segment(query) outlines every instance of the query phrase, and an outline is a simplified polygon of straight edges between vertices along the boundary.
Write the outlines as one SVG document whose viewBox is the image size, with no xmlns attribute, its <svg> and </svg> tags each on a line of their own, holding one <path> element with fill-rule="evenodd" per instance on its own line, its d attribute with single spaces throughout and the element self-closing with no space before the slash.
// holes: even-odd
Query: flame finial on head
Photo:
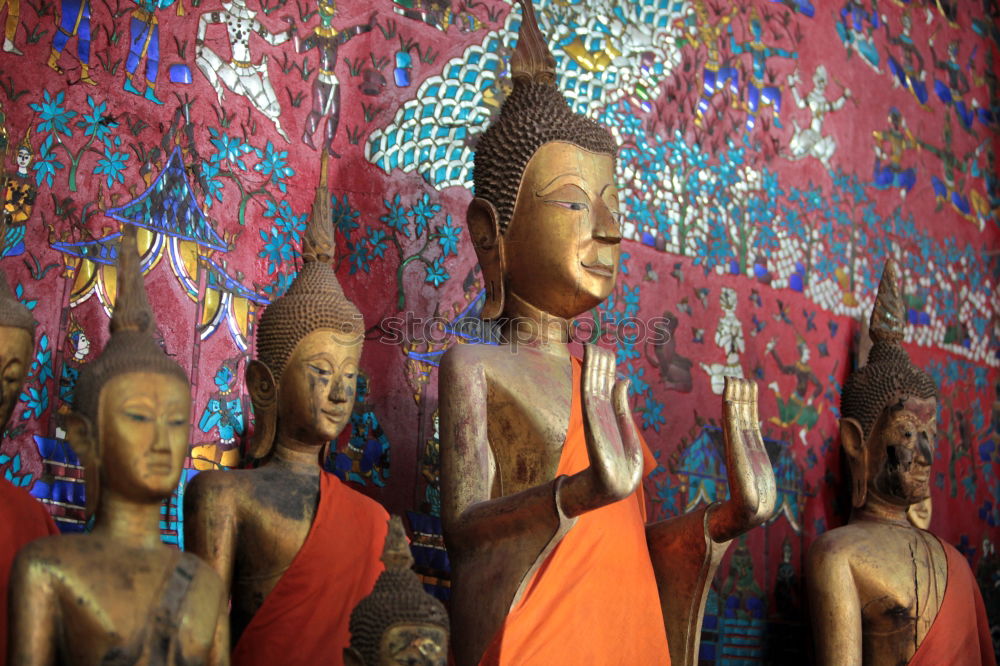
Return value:
<svg viewBox="0 0 1000 666">
<path fill-rule="evenodd" d="M 95 427 L 100 393 L 111 378 L 129 372 L 152 372 L 175 377 L 189 384 L 189 380 L 185 370 L 166 354 L 152 336 L 155 327 L 153 314 L 147 298 L 142 273 L 135 226 L 125 224 L 116 262 L 117 294 L 110 324 L 111 337 L 99 356 L 81 370 L 74 394 L 73 410 L 91 419 Z"/>
<path fill-rule="evenodd" d="M 870 320 L 870 335 L 874 344 L 884 343 L 898 343 L 902 341 L 904 336 L 904 311 L 903 300 L 901 296 L 897 269 L 894 260 L 890 258 L 886 261 Z"/>
<path fill-rule="evenodd" d="M 515 82 L 522 81 L 531 81 L 555 86 L 555 67 L 556 63 L 538 26 L 533 6 L 532 0 L 518 0 L 522 7 L 522 20 L 520 25 L 518 42 L 510 62 L 512 77 Z"/>
</svg>

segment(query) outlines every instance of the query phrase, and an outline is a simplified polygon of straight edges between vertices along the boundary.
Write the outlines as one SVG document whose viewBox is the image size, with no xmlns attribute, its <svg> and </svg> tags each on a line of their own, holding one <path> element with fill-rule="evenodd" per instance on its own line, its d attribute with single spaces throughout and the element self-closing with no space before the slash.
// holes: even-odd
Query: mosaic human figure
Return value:
<svg viewBox="0 0 1000 666">
<path fill-rule="evenodd" d="M 809 109 L 812 117 L 808 126 L 801 129 L 793 118 L 793 135 L 789 142 L 789 151 L 793 161 L 811 156 L 819 160 L 825 168 L 830 169 L 830 161 L 836 149 L 836 142 L 832 136 L 822 134 L 822 124 L 826 114 L 841 109 L 852 95 L 850 89 L 844 87 L 840 96 L 832 100 L 827 99 L 826 91 L 829 83 L 829 78 L 825 65 L 818 65 L 813 76 L 813 88 L 804 99 L 800 95 L 797 86 L 799 82 L 796 73 L 791 74 L 787 80 L 797 107 L 801 109 Z"/>
<path fill-rule="evenodd" d="M 96 86 L 97 82 L 91 77 L 89 68 L 91 37 L 91 0 L 61 0 L 60 19 L 59 25 L 53 37 L 52 48 L 47 63 L 50 68 L 59 74 L 63 74 L 64 70 L 59 66 L 58 62 L 64 49 L 71 38 L 77 36 L 77 53 L 81 68 L 81 82 Z"/>
<path fill-rule="evenodd" d="M 37 195 L 37 187 L 32 181 L 28 169 L 34 156 L 29 132 L 18 146 L 16 154 L 16 171 L 7 174 L 3 183 L 3 206 L 1 211 L 4 233 L 2 241 L 2 256 L 17 256 L 23 254 L 26 225 L 31 216 Z"/>
<path fill-rule="evenodd" d="M 819 418 L 820 410 L 812 404 L 823 393 L 823 386 L 809 364 L 810 352 L 808 344 L 803 338 L 799 337 L 796 345 L 798 357 L 795 363 L 787 365 L 782 362 L 775 347 L 777 339 L 772 339 L 765 348 L 773 359 L 781 373 L 795 377 L 796 383 L 795 387 L 787 399 L 782 398 L 777 381 L 772 382 L 768 385 L 774 392 L 778 409 L 778 415 L 770 418 L 771 422 L 783 428 L 798 426 L 799 435 L 804 447 L 808 446 L 806 435 L 816 424 Z M 808 389 L 810 384 L 815 385 L 815 390 L 810 397 Z"/>
<path fill-rule="evenodd" d="M 280 123 L 281 107 L 269 77 L 267 54 L 255 65 L 250 47 L 250 35 L 256 34 L 272 46 L 278 46 L 289 40 L 297 30 L 293 23 L 285 32 L 273 33 L 257 19 L 257 13 L 249 8 L 244 0 L 231 0 L 222 4 L 222 9 L 202 13 L 199 20 L 196 41 L 196 63 L 216 92 L 220 106 L 224 103 L 224 87 L 245 98 L 266 117 L 272 121 L 277 131 L 286 141 L 290 141 Z M 231 52 L 231 59 L 226 61 L 205 44 L 208 27 L 217 24 L 225 25 Z"/>
<path fill-rule="evenodd" d="M 369 481 L 379 487 L 383 487 L 390 473 L 389 458 L 390 445 L 369 398 L 369 378 L 363 373 L 358 373 L 355 403 L 350 418 L 350 437 L 345 451 L 336 453 L 334 464 L 335 472 L 344 480 L 366 485 Z"/>
<path fill-rule="evenodd" d="M 722 395 L 725 385 L 725 377 L 742 378 L 744 375 L 740 360 L 741 355 L 745 350 L 745 342 L 742 323 L 735 314 L 738 300 L 736 291 L 728 287 L 722 287 L 720 294 L 720 305 L 724 313 L 718 323 L 715 334 L 715 342 L 724 352 L 726 356 L 726 363 L 700 363 L 701 367 L 710 376 L 712 391 L 717 395 Z"/>
<path fill-rule="evenodd" d="M 929 39 L 929 46 L 935 67 L 944 72 L 946 79 L 934 79 L 934 89 L 941 102 L 952 107 L 959 118 L 964 129 L 970 132 L 976 115 L 976 109 L 965 102 L 965 96 L 969 94 L 971 87 L 969 81 L 958 58 L 959 54 L 959 43 L 956 39 L 947 45 L 947 59 L 939 58 L 934 46 L 934 36 Z"/>
<path fill-rule="evenodd" d="M 775 56 L 794 59 L 798 59 L 798 54 L 789 50 L 765 45 L 762 40 L 763 26 L 760 18 L 755 12 L 751 15 L 750 26 L 752 39 L 746 42 L 737 43 L 733 34 L 731 25 L 729 29 L 730 47 L 733 54 L 747 53 L 751 55 L 751 79 L 748 83 L 747 94 L 747 104 L 748 114 L 745 127 L 748 132 L 754 129 L 756 116 L 762 104 L 771 104 L 775 127 L 781 128 L 780 117 L 782 98 L 780 88 L 766 82 L 765 76 L 768 59 Z"/>
<path fill-rule="evenodd" d="M 894 86 L 901 86 L 909 90 L 923 106 L 928 102 L 928 90 L 925 82 L 926 76 L 924 58 L 911 36 L 912 20 L 908 14 L 904 14 L 900 20 L 901 29 L 897 35 L 893 36 L 890 31 L 888 23 L 884 23 L 888 42 L 898 47 L 898 51 L 901 55 L 898 60 L 894 54 L 888 57 L 888 65 L 893 77 Z"/>
<path fill-rule="evenodd" d="M 338 48 L 355 36 L 369 32 L 376 26 L 376 12 L 370 15 L 368 22 L 340 30 L 333 28 L 332 22 L 337 13 L 337 6 L 335 0 L 319 0 L 318 6 L 320 23 L 313 30 L 311 34 L 301 40 L 297 34 L 293 40 L 297 53 L 306 53 L 315 49 L 319 58 L 318 73 L 313 80 L 311 90 L 312 107 L 306 119 L 302 140 L 309 147 L 314 149 L 313 136 L 322 121 L 325 117 L 325 147 L 332 156 L 340 157 L 333 147 L 341 112 L 340 83 L 335 71 L 338 58 Z"/>
<path fill-rule="evenodd" d="M 889 126 L 884 130 L 874 130 L 872 134 L 876 142 L 874 148 L 876 158 L 873 169 L 873 177 L 874 185 L 879 188 L 897 187 L 901 188 L 900 195 L 904 197 L 913 187 L 916 181 L 916 169 L 903 164 L 904 157 L 909 150 L 922 148 L 908 127 L 900 111 L 893 106 L 888 113 Z"/>
<path fill-rule="evenodd" d="M 721 16 L 715 24 L 711 24 L 704 0 L 694 0 L 694 11 L 696 20 L 694 34 L 689 40 L 693 46 L 704 46 L 706 50 L 706 59 L 703 68 L 703 83 L 701 95 L 698 102 L 696 123 L 701 120 L 710 107 L 715 94 L 723 89 L 728 81 L 730 91 L 734 97 L 739 94 L 739 72 L 734 66 L 722 64 L 719 47 L 723 30 L 729 27 L 733 17 L 737 15 L 739 8 L 734 6 L 728 13 Z"/>
<path fill-rule="evenodd" d="M 199 429 L 204 433 L 209 433 L 216 429 L 220 444 L 230 445 L 236 442 L 237 437 L 242 436 L 245 430 L 244 421 L 242 399 L 238 393 L 233 393 L 236 386 L 236 378 L 232 368 L 228 363 L 224 363 L 215 374 L 214 379 L 216 390 L 212 394 L 203 411 L 198 424 Z"/>
<path fill-rule="evenodd" d="M 158 18 L 155 13 L 172 5 L 175 0 L 136 0 L 136 7 L 130 15 L 129 51 L 126 61 L 126 77 L 123 89 L 158 104 L 164 104 L 155 94 L 160 59 Z M 137 70 L 144 59 L 146 60 L 145 82 L 140 89 L 135 76 Z"/>
<path fill-rule="evenodd" d="M 850 58 L 853 52 L 858 53 L 867 64 L 873 68 L 876 72 L 881 73 L 879 66 L 880 59 L 878 50 L 874 42 L 873 33 L 880 26 L 880 18 L 877 12 L 868 9 L 862 0 L 848 0 L 839 13 L 839 19 L 836 24 L 836 31 L 847 49 L 847 57 Z"/>
</svg>

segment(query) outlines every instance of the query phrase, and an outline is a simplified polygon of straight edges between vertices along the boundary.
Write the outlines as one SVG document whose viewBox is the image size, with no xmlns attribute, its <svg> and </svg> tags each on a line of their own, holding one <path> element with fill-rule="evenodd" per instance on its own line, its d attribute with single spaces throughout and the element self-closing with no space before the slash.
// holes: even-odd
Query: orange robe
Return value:
<svg viewBox="0 0 1000 666">
<path fill-rule="evenodd" d="M 931 627 L 908 664 L 912 666 L 997 666 L 983 600 L 975 578 L 965 558 L 951 545 L 941 541 L 947 560 L 947 584 L 941 605 Z"/>
<path fill-rule="evenodd" d="M 574 664 L 670 665 L 670 658 L 656 581 L 645 539 L 645 499 L 641 484 L 635 494 L 621 501 L 583 514 L 535 572 L 481 660 L 481 664 L 543 665 Z M 585 440 L 582 407 L 580 399 L 581 362 L 574 358 L 571 418 L 556 474 L 569 476 L 590 467 Z M 652 470 L 656 462 L 644 444 L 645 470 Z"/>
<path fill-rule="evenodd" d="M 343 664 L 342 651 L 350 642 L 349 622 L 350 614 L 359 601 L 371 592 L 377 578 L 384 568 L 381 558 L 387 531 L 388 514 L 378 503 L 348 487 L 332 474 L 323 471 L 321 476 L 319 504 L 310 532 L 295 558 L 243 632 L 232 654 L 232 663 L 236 666 L 292 664 Z"/>
<path fill-rule="evenodd" d="M 0 665 L 6 661 L 8 621 L 7 623 L 9 577 L 13 561 L 19 549 L 31 541 L 46 536 L 60 534 L 47 509 L 26 491 L 13 485 L 0 476 Z"/>
</svg>

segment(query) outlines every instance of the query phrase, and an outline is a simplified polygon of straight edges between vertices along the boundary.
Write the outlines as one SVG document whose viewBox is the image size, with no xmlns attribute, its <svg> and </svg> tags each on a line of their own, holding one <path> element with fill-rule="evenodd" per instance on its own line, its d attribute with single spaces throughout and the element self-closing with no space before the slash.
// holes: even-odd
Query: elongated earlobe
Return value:
<svg viewBox="0 0 1000 666">
<path fill-rule="evenodd" d="M 854 418 L 842 418 L 840 422 L 841 443 L 848 460 L 851 477 L 852 505 L 855 509 L 863 506 L 867 496 L 868 452 L 866 444 L 862 440 L 863 436 L 861 426 Z"/>
<path fill-rule="evenodd" d="M 259 459 L 265 458 L 269 453 L 275 437 L 277 414 L 277 384 L 270 369 L 261 361 L 254 359 L 247 364 L 245 376 L 247 389 L 250 395 L 254 411 L 254 429 L 249 448 L 249 454 L 252 458 Z"/>
<path fill-rule="evenodd" d="M 498 317 L 503 310 L 505 295 L 504 275 L 506 271 L 504 242 L 499 227 L 498 213 L 492 203 L 487 200 L 477 197 L 472 200 L 467 211 L 467 223 L 472 240 L 481 268 L 486 294 L 486 301 L 480 316 L 484 319 L 492 319 Z"/>
</svg>

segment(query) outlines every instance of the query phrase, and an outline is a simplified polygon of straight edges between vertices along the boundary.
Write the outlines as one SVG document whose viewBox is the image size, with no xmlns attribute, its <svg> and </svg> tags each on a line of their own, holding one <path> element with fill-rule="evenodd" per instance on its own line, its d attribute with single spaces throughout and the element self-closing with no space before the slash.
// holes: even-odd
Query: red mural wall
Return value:
<svg viewBox="0 0 1000 666">
<path fill-rule="evenodd" d="M 845 522 L 848 505 L 837 432 L 839 398 L 887 256 L 901 264 L 908 319 L 906 345 L 914 362 L 934 376 L 941 388 L 931 530 L 966 554 L 979 580 L 995 626 L 1000 627 L 1000 319 L 1000 190 L 996 169 L 1000 35 L 996 1 L 757 0 L 733 5 L 709 0 L 541 0 L 535 4 L 568 98 L 576 110 L 609 125 L 621 145 L 618 170 L 626 215 L 621 278 L 611 299 L 582 320 L 579 330 L 617 350 L 620 375 L 630 377 L 635 418 L 661 464 L 646 482 L 654 516 L 672 516 L 725 495 L 725 468 L 719 437 L 722 377 L 737 374 L 758 382 L 764 433 L 778 482 L 780 510 L 772 522 L 737 542 L 724 562 L 709 598 L 701 656 L 705 664 L 799 661 L 806 648 L 801 577 L 803 554 L 817 534 Z M 0 451 L 0 471 L 45 503 L 63 530 L 83 530 L 81 474 L 60 430 L 78 372 L 105 343 L 121 224 L 138 224 L 147 284 L 164 347 L 190 372 L 193 386 L 192 447 L 181 486 L 163 509 L 163 539 L 183 548 L 181 500 L 187 483 L 200 470 L 239 466 L 253 418 L 242 380 L 260 310 L 287 287 L 297 268 L 301 236 L 319 178 L 320 150 L 329 150 L 338 275 L 368 326 L 358 405 L 330 466 L 395 512 L 407 514 L 420 571 L 439 595 L 447 597 L 447 558 L 440 538 L 436 425 L 437 361 L 450 345 L 474 341 L 483 287 L 464 223 L 475 143 L 509 89 L 508 64 L 521 13 L 501 0 L 382 0 L 320 4 L 302 0 L 8 0 L 0 71 L 7 222 L 0 265 L 39 323 L 34 365 Z M 656 342 L 644 327 L 666 316 L 671 340 Z"/>
</svg>

